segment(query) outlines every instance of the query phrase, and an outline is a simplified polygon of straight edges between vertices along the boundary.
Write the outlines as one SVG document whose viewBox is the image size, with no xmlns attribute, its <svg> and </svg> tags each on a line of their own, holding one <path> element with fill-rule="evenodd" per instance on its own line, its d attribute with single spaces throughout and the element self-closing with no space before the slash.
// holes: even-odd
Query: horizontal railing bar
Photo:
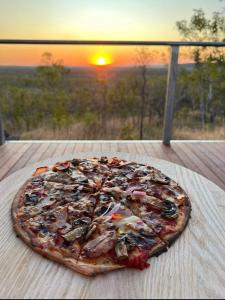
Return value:
<svg viewBox="0 0 225 300">
<path fill-rule="evenodd" d="M 203 42 L 181 41 L 127 41 L 109 41 L 103 40 L 105 41 L 97 40 L 35 40 L 15 39 L 0 39 L 0 44 L 10 44 L 25 45 L 23 44 L 32 45 L 90 45 L 123 46 L 188 46 L 211 47 L 225 47 L 225 42 Z"/>
</svg>

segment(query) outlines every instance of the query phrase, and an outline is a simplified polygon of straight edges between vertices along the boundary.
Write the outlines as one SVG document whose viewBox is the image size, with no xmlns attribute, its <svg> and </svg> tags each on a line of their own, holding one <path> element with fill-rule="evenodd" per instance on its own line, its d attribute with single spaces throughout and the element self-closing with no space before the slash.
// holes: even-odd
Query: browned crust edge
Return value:
<svg viewBox="0 0 225 300">
<path fill-rule="evenodd" d="M 11 214 L 13 219 L 13 222 L 16 223 L 17 219 L 16 220 L 16 215 L 19 208 L 19 204 L 22 197 L 24 197 L 24 193 L 28 184 L 32 181 L 32 178 L 31 178 L 27 180 L 19 190 L 16 195 L 13 201 L 13 202 L 11 210 Z"/>
<path fill-rule="evenodd" d="M 190 219 L 191 219 L 191 214 L 192 208 L 190 204 L 189 206 L 185 206 L 186 210 L 185 218 L 183 223 L 179 230 L 177 230 L 177 232 L 167 236 L 166 238 L 166 242 L 167 242 L 169 247 L 171 247 L 181 235 L 184 231 L 186 228 L 188 224 Z M 189 201 L 190 203 L 190 200 Z"/>
</svg>

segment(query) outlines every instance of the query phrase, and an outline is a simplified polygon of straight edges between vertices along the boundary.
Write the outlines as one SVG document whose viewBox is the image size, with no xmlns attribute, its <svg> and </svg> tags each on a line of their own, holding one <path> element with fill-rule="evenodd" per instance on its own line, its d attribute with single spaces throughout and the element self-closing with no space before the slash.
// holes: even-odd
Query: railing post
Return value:
<svg viewBox="0 0 225 300">
<path fill-rule="evenodd" d="M 171 56 L 170 63 L 168 71 L 167 87 L 166 96 L 165 110 L 164 117 L 163 141 L 164 145 L 170 145 L 170 143 L 172 136 L 172 132 L 173 118 L 175 102 L 176 87 L 176 83 L 178 68 L 179 48 L 179 46 L 172 46 L 171 49 Z"/>
<path fill-rule="evenodd" d="M 0 114 L 0 145 L 3 145 L 5 142 L 5 136 L 3 124 L 3 121 L 1 113 Z"/>
</svg>

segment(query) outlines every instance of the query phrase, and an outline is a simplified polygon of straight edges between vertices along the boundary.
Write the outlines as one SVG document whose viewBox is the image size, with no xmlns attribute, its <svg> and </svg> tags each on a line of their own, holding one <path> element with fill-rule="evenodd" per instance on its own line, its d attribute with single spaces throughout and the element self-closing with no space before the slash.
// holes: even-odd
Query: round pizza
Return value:
<svg viewBox="0 0 225 300">
<path fill-rule="evenodd" d="M 184 230 L 190 217 L 191 209 L 190 201 L 184 190 L 173 180 L 151 166 L 123 160 L 116 157 L 111 158 L 101 157 L 102 158 L 80 159 L 56 163 L 55 166 L 38 168 L 33 175 L 24 185 L 15 197 L 12 207 L 12 214 L 15 231 L 19 237 L 34 250 L 45 257 L 60 263 L 80 273 L 90 276 L 105 272 L 123 268 L 136 268 L 142 270 L 149 266 L 148 259 L 153 256 L 157 256 L 166 251 Z"/>
</svg>

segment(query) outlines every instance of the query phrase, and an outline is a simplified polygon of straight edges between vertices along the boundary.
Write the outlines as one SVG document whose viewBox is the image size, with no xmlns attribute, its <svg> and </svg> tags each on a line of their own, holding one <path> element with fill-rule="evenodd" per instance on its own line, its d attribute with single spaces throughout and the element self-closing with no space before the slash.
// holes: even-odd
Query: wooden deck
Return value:
<svg viewBox="0 0 225 300">
<path fill-rule="evenodd" d="M 14 172 L 30 164 L 56 156 L 71 154 L 78 152 L 87 151 L 87 152 L 94 151 L 126 152 L 134 154 L 143 154 L 170 161 L 188 168 L 204 176 L 225 190 L 225 142 L 172 142 L 170 147 L 165 146 L 160 142 L 104 142 L 98 141 L 82 142 L 10 142 L 0 147 L 0 181 Z"/>
</svg>

